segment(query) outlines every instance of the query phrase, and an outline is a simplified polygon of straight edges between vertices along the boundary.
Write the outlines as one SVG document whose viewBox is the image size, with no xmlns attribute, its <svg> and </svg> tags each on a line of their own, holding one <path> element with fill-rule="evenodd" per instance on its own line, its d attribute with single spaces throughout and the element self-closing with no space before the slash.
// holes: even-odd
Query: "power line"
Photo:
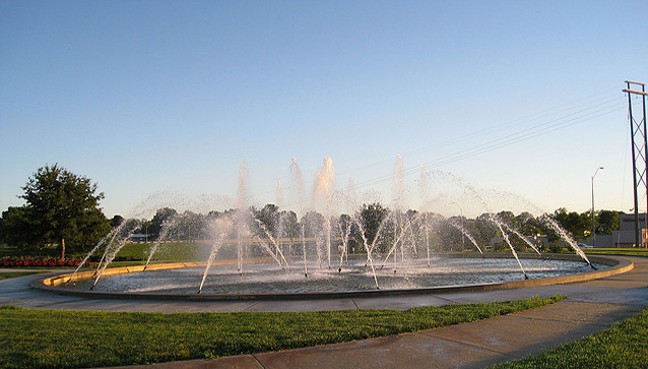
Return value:
<svg viewBox="0 0 648 369">
<path fill-rule="evenodd" d="M 593 101 L 587 98 L 549 108 L 515 119 L 497 124 L 459 136 L 454 139 L 446 141 L 440 144 L 430 145 L 410 151 L 404 156 L 429 151 L 437 151 L 444 147 L 451 146 L 455 147 L 471 139 L 495 134 L 511 127 L 527 127 L 513 132 L 507 133 L 471 147 L 471 149 L 448 154 L 412 167 L 406 168 L 401 171 L 403 177 L 419 172 L 421 164 L 429 169 L 456 162 L 487 153 L 498 149 L 579 124 L 625 109 L 624 96 L 616 94 L 613 96 L 608 93 L 595 95 L 601 97 Z M 396 176 L 393 172 L 378 177 L 355 183 L 354 188 L 366 187 L 393 180 Z M 345 172 L 337 173 L 339 175 L 385 164 L 388 160 L 381 160 Z M 257 194 L 268 194 L 275 191 L 264 191 Z M 294 188 L 290 186 L 284 186 L 284 190 Z M 534 122 L 540 122 L 531 126 L 527 126 Z"/>
<path fill-rule="evenodd" d="M 562 129 L 594 119 L 623 109 L 623 104 L 619 99 L 614 99 L 596 107 L 585 109 L 556 118 L 516 132 L 510 133 L 505 135 L 474 146 L 469 150 L 449 154 L 433 160 L 402 170 L 403 175 L 406 176 L 419 171 L 420 165 L 424 165 L 427 168 L 432 168 L 466 159 L 507 146 L 527 140 L 558 130 Z M 357 188 L 380 183 L 393 179 L 395 174 L 388 174 L 355 184 Z M 449 142 L 448 145 L 457 145 L 467 139 L 463 137 L 453 141 Z"/>
<path fill-rule="evenodd" d="M 566 117 L 585 112 L 592 109 L 596 109 L 608 104 L 613 103 L 621 104 L 622 96 L 617 94 L 613 95 L 606 93 L 605 95 L 599 94 L 592 96 L 603 96 L 593 101 L 581 102 L 583 98 L 572 103 L 563 104 L 553 107 L 545 109 L 511 120 L 503 122 L 465 134 L 443 142 L 430 145 L 401 153 L 406 157 L 417 153 L 439 151 L 444 148 L 449 146 L 453 146 L 471 139 L 477 137 L 494 134 L 505 129 L 529 124 L 536 121 L 542 121 L 539 125 L 533 126 L 535 127 L 546 124 L 549 118 L 549 123 L 557 121 Z M 347 173 L 354 173 L 360 170 L 366 169 L 377 166 L 383 165 L 387 160 L 385 159 L 351 169 L 338 174 L 343 175 Z M 574 112 L 574 109 L 580 109 Z"/>
</svg>

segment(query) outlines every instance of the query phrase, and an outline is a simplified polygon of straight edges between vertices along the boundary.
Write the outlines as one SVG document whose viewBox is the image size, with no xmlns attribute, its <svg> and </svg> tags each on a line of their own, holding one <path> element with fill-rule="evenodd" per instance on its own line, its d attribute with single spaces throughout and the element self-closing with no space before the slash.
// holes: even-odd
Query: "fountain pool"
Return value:
<svg viewBox="0 0 648 369">
<path fill-rule="evenodd" d="M 241 166 L 237 206 L 223 212 L 213 212 L 192 218 L 170 217 L 161 224 L 155 242 L 150 243 L 142 265 L 125 268 L 108 268 L 125 246 L 129 245 L 131 236 L 143 227 L 134 219 L 123 222 L 97 243 L 74 273 L 48 279 L 44 284 L 66 292 L 87 291 L 102 294 L 181 296 L 213 296 L 225 298 L 247 298 L 269 296 L 307 297 L 317 295 L 419 292 L 433 289 L 472 288 L 476 286 L 510 286 L 522 283 L 565 283 L 562 279 L 585 274 L 599 268 L 606 269 L 606 263 L 593 263 L 550 215 L 545 214 L 531 221 L 488 212 L 468 225 L 464 216 L 448 218 L 431 211 L 405 210 L 402 160 L 399 156 L 396 167 L 393 210 L 376 203 L 359 205 L 351 190 L 344 194 L 335 188 L 335 173 L 331 158 L 326 158 L 316 177 L 311 208 L 300 207 L 301 220 L 293 210 L 283 210 L 272 203 L 261 209 L 248 205 L 246 166 Z M 187 247 L 192 243 L 200 248 L 193 262 L 169 265 L 155 264 L 158 250 L 170 247 Z M 575 252 L 569 257 L 546 257 L 539 233 L 550 234 Z M 511 253 L 485 252 L 471 232 L 481 233 L 482 243 L 499 238 L 500 249 Z M 465 186 L 463 199 L 488 206 L 478 190 Z M 295 174 L 299 198 L 304 198 L 300 172 L 294 159 L 291 168 Z M 94 270 L 80 271 L 93 254 L 99 264 Z M 462 252 L 452 254 L 452 247 L 460 238 Z M 186 241 L 197 235 L 200 241 Z"/>
<path fill-rule="evenodd" d="M 341 271 L 325 269 L 315 270 L 306 277 L 301 265 L 283 269 L 272 263 L 262 262 L 246 264 L 245 273 L 241 274 L 235 262 L 216 263 L 212 268 L 199 296 L 197 290 L 205 268 L 204 263 L 173 265 L 157 264 L 145 271 L 141 268 L 116 268 L 122 271 L 106 276 L 91 292 L 92 274 L 75 276 L 74 283 L 65 283 L 71 278 L 69 274 L 55 277 L 44 284 L 56 287 L 59 292 L 140 297 L 159 297 L 221 299 L 258 299 L 330 297 L 403 293 L 409 294 L 468 289 L 496 289 L 570 282 L 582 278 L 596 278 L 588 274 L 608 273 L 611 266 L 608 260 L 597 258 L 594 262 L 598 270 L 594 272 L 586 263 L 566 255 L 551 255 L 559 258 L 521 258 L 530 280 L 525 280 L 515 258 L 502 254 L 483 257 L 469 257 L 456 254 L 434 257 L 430 264 L 420 261 L 395 271 L 388 267 L 376 271 L 375 275 L 366 267 L 364 258 L 350 258 Z M 374 276 L 379 281 L 380 289 L 376 289 Z"/>
</svg>

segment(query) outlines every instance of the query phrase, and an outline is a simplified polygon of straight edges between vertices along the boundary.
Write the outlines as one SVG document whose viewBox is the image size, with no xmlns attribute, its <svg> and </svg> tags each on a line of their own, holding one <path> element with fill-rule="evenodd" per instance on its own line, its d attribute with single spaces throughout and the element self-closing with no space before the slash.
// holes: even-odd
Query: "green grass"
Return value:
<svg viewBox="0 0 648 369">
<path fill-rule="evenodd" d="M 562 300 L 562 295 L 546 299 L 537 297 L 518 301 L 414 308 L 405 311 L 391 310 L 361 310 L 343 311 L 263 313 L 249 312 L 227 313 L 179 313 L 175 314 L 66 311 L 0 307 L 0 368 L 73 368 L 141 364 L 165 361 L 216 357 L 311 346 L 389 335 L 478 320 L 540 306 Z"/>
<path fill-rule="evenodd" d="M 197 242 L 169 242 L 160 244 L 154 256 L 154 260 L 161 261 L 193 261 L 196 259 L 206 259 L 205 244 L 201 244 Z M 125 261 L 144 261 L 147 259 L 150 246 L 154 243 L 151 242 L 147 243 L 128 243 L 121 249 L 117 256 L 116 260 Z M 25 249 L 7 246 L 0 246 L 0 256 L 49 256 L 56 257 L 60 256 L 60 249 L 53 247 Z M 68 256 L 83 258 L 87 255 L 87 251 Z M 95 254 L 97 258 L 101 257 L 101 253 Z"/>
<path fill-rule="evenodd" d="M 40 272 L 9 272 L 5 273 L 0 271 L 0 280 L 18 277 L 34 274 L 38 273 Z"/>
<path fill-rule="evenodd" d="M 158 262 L 169 261 L 193 261 L 197 259 L 206 259 L 207 255 L 201 255 L 205 253 L 205 245 L 199 243 L 179 242 L 160 243 L 154 255 L 153 260 Z M 152 243 L 133 243 L 127 244 L 122 248 L 117 256 L 116 260 L 128 260 L 132 261 L 137 260 L 144 261 L 148 258 L 149 249 Z"/>
<path fill-rule="evenodd" d="M 552 368 L 581 368 L 585 369 L 602 368 L 634 369 L 639 368 L 648 368 L 648 340 L 648 306 L 637 315 L 598 333 L 541 354 L 528 357 L 524 359 L 495 366 L 491 369 Z"/>
<path fill-rule="evenodd" d="M 593 249 L 584 249 L 585 253 L 589 255 L 608 255 L 629 256 L 648 257 L 648 249 L 642 248 L 595 248 Z"/>
</svg>

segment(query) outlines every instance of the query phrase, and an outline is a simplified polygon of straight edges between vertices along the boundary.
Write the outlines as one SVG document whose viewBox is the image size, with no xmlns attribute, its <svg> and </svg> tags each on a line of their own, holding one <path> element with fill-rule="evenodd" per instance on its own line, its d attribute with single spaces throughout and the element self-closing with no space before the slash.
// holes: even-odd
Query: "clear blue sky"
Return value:
<svg viewBox="0 0 648 369">
<path fill-rule="evenodd" d="M 430 197 L 438 200 L 454 181 L 516 195 L 549 212 L 561 206 L 580 212 L 591 207 L 590 179 L 598 165 L 606 168 L 595 176 L 597 208 L 628 210 L 632 205 L 631 163 L 626 99 L 622 92 L 626 78 L 648 82 L 648 3 L 642 1 L 130 1 L 0 1 L 0 210 L 23 203 L 19 196 L 26 181 L 42 165 L 55 163 L 94 180 L 105 195 L 102 205 L 107 216 L 136 213 L 140 203 L 164 190 L 197 198 L 195 194 L 236 197 L 240 162 L 248 165 L 250 194 L 255 203 L 274 202 L 278 177 L 289 193 L 291 156 L 298 160 L 309 187 L 325 156 L 331 156 L 337 172 L 336 186 L 344 190 L 350 178 L 358 185 L 357 192 L 380 193 L 374 197 L 390 203 L 396 154 L 402 155 L 410 206 L 416 207 L 418 166 L 445 174 L 430 179 Z"/>
</svg>

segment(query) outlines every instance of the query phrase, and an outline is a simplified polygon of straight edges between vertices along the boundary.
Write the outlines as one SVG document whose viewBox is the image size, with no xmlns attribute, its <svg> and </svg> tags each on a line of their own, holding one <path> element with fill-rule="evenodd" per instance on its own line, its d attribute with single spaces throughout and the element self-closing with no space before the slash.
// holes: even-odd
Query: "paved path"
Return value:
<svg viewBox="0 0 648 369">
<path fill-rule="evenodd" d="M 157 369 L 180 368 L 186 369 L 237 368 L 263 369 L 288 368 L 478 368 L 540 352 L 598 331 L 635 314 L 648 304 L 648 258 L 628 258 L 635 262 L 635 269 L 627 273 L 599 280 L 581 283 L 476 293 L 467 292 L 412 296 L 280 302 L 274 301 L 209 302 L 107 300 L 98 300 L 59 295 L 30 288 L 29 284 L 36 277 L 30 276 L 0 281 L 0 305 L 16 305 L 35 308 L 165 312 L 188 311 L 302 311 L 371 308 L 388 308 L 403 309 L 415 306 L 510 300 L 536 296 L 548 297 L 557 294 L 566 294 L 569 298 L 563 302 L 515 314 L 459 325 L 373 339 L 301 349 L 229 357 L 217 360 L 196 360 L 130 367 L 128 369 Z"/>
</svg>

